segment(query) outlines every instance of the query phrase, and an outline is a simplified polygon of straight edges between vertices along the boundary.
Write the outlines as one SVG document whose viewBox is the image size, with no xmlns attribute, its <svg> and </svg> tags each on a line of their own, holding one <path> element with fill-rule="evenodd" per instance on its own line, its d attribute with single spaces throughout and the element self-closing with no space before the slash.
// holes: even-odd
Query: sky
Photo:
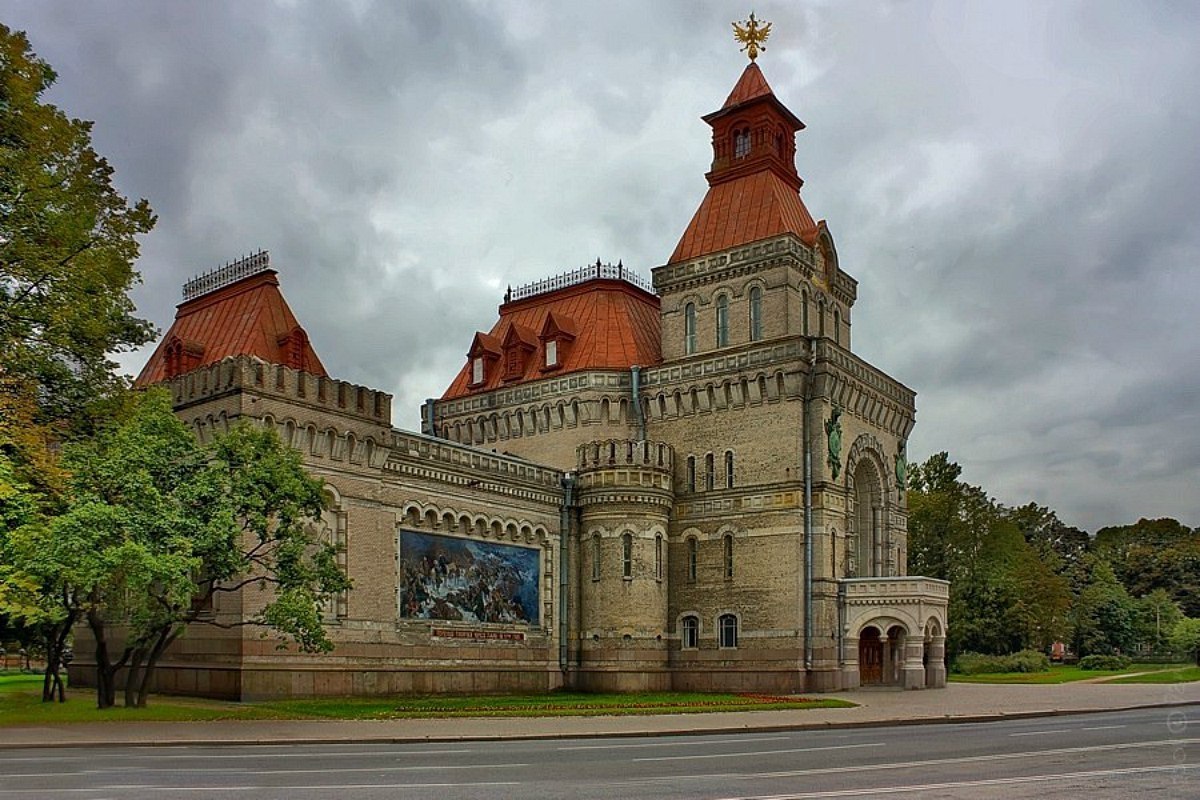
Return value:
<svg viewBox="0 0 1200 800">
<path fill-rule="evenodd" d="M 115 185 L 131 199 L 147 197 L 159 218 L 142 245 L 137 311 L 166 330 L 185 279 L 261 248 L 269 250 L 286 296 L 332 375 L 394 393 L 394 424 L 416 429 L 422 399 L 441 394 L 462 365 L 474 331 L 492 327 L 504 289 L 593 262 L 619 260 L 645 275 L 666 261 L 705 192 L 712 145 L 701 115 L 719 108 L 747 62 L 729 28 L 752 8 L 728 2 L 400 2 L 0 0 L 0 22 L 24 31 L 60 77 L 46 99 L 95 124 L 92 142 L 115 168 Z M 1192 2 L 789 2 L 752 6 L 774 28 L 758 63 L 778 97 L 807 124 L 796 149 L 806 206 L 833 231 L 841 267 L 860 282 L 852 326 L 854 351 L 918 392 L 917 424 L 908 447 L 913 461 L 946 449 L 970 481 L 1011 506 L 1035 501 L 1084 530 L 1165 515 L 1200 526 L 1200 46 L 1200 6 Z M 150 354 L 145 349 L 119 359 L 134 374 Z"/>
</svg>

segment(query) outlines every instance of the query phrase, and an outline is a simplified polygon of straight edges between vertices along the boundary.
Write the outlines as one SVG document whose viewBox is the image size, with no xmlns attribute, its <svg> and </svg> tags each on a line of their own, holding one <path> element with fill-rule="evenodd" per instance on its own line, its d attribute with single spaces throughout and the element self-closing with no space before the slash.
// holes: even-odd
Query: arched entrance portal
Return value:
<svg viewBox="0 0 1200 800">
<path fill-rule="evenodd" d="M 859 656 L 860 684 L 865 685 L 879 685 L 883 683 L 884 676 L 883 667 L 884 646 L 879 629 L 873 626 L 868 626 L 861 633 L 859 639 Z"/>
</svg>

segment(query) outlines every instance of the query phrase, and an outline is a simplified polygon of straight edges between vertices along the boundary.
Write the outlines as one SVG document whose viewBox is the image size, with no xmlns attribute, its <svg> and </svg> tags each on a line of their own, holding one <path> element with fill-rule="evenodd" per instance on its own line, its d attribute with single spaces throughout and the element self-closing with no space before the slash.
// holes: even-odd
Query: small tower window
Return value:
<svg viewBox="0 0 1200 800">
<path fill-rule="evenodd" d="M 688 456 L 686 464 L 686 486 L 688 492 L 695 492 L 696 488 L 696 461 L 694 456 Z"/>
<path fill-rule="evenodd" d="M 625 533 L 622 537 L 622 573 L 624 578 L 631 579 L 633 575 L 633 538 L 631 533 Z"/>
<path fill-rule="evenodd" d="M 691 537 L 687 541 L 688 552 L 687 557 L 687 579 L 690 584 L 696 582 L 698 573 L 698 541 L 695 537 Z"/>
<path fill-rule="evenodd" d="M 718 298 L 716 306 L 716 347 L 724 347 L 728 346 L 729 327 L 728 322 L 729 302 L 727 296 L 723 295 Z"/>
<path fill-rule="evenodd" d="M 591 540 L 591 574 L 592 580 L 599 580 L 601 576 L 601 543 L 599 535 L 594 535 Z"/>
<path fill-rule="evenodd" d="M 734 139 L 734 155 L 735 159 L 740 159 L 748 156 L 751 150 L 751 138 L 749 129 L 742 129 L 735 132 Z"/>
<path fill-rule="evenodd" d="M 655 541 L 655 578 L 660 581 L 664 578 L 663 543 L 663 539 L 662 535 L 657 535 Z"/>
<path fill-rule="evenodd" d="M 833 314 L 833 323 L 834 339 L 835 343 L 840 344 L 840 336 L 841 320 L 840 311 L 835 308 Z"/>
<path fill-rule="evenodd" d="M 756 286 L 751 288 L 749 295 L 749 319 L 750 337 L 751 341 L 758 341 L 762 339 L 762 289 Z"/>
<path fill-rule="evenodd" d="M 696 353 L 696 308 L 694 303 L 689 303 L 685 306 L 684 317 L 684 324 L 685 354 L 690 355 Z"/>
<path fill-rule="evenodd" d="M 705 457 L 705 488 L 709 491 L 713 490 L 715 483 L 715 470 L 714 457 L 712 453 L 708 453 Z"/>
<path fill-rule="evenodd" d="M 723 572 L 725 580 L 732 580 L 734 573 L 733 548 L 734 541 L 732 534 L 726 534 L 723 538 Z"/>
<path fill-rule="evenodd" d="M 726 488 L 734 488 L 734 455 L 732 451 L 726 451 L 725 456 L 725 476 Z"/>
</svg>

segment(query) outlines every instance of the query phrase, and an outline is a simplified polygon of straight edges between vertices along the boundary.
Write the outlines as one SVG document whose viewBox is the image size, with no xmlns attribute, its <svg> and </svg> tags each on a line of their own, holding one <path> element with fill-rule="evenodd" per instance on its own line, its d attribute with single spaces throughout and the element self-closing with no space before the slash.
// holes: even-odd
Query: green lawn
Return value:
<svg viewBox="0 0 1200 800">
<path fill-rule="evenodd" d="M 1133 683 L 1155 684 L 1176 683 L 1200 681 L 1200 666 L 1176 665 L 1172 669 L 1139 676 L 1133 676 L 1115 679 L 1111 682 L 1124 684 Z"/>
<path fill-rule="evenodd" d="M 853 707 L 854 703 L 834 698 L 781 697 L 749 694 L 665 693 L 609 694 L 559 693 L 524 695 L 461 697 L 361 697 L 232 703 L 194 698 L 152 696 L 146 709 L 118 707 L 101 711 L 95 708 L 94 691 L 85 689 L 68 690 L 66 703 L 43 704 L 40 700 L 41 675 L 0 674 L 0 727 L 8 725 L 133 720 L 148 721 L 178 721 L 272 719 L 371 719 L 633 715 Z"/>
<path fill-rule="evenodd" d="M 1126 675 L 1136 672 L 1152 672 L 1152 675 L 1117 679 L 1113 682 L 1132 683 L 1174 683 L 1197 679 L 1197 677 L 1174 677 L 1188 672 L 1177 669 L 1182 665 L 1154 663 L 1135 663 L 1131 667 L 1121 670 L 1083 670 L 1074 665 L 1054 665 L 1049 672 L 1021 673 L 987 673 L 972 675 L 950 674 L 949 679 L 954 682 L 964 683 L 1015 684 L 1058 684 L 1106 677 Z"/>
</svg>

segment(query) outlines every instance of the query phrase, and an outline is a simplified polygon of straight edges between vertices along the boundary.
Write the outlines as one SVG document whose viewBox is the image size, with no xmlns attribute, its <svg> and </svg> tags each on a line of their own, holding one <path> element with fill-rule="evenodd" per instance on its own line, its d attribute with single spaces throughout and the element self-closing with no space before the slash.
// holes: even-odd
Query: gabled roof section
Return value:
<svg viewBox="0 0 1200 800">
<path fill-rule="evenodd" d="M 270 363 L 280 364 L 326 378 L 326 371 L 282 294 L 275 270 L 267 269 L 180 303 L 174 321 L 134 382 L 134 386 L 143 387 L 165 381 L 179 374 L 240 355 L 254 356 Z M 181 359 L 179 353 L 191 356 Z"/>
<path fill-rule="evenodd" d="M 532 330 L 521 324 L 515 323 L 508 326 L 508 329 L 503 340 L 505 348 L 519 346 L 529 350 L 535 350 L 538 346 L 538 337 L 534 330 Z"/>
<path fill-rule="evenodd" d="M 556 329 L 574 339 L 558 352 L 559 362 L 552 374 L 556 376 L 570 372 L 604 369 L 627 369 L 634 365 L 649 366 L 661 363 L 660 298 L 624 280 L 598 278 L 502 304 L 499 309 L 500 316 L 488 334 L 476 334 L 476 343 L 484 336 L 494 342 L 508 342 L 511 335 L 525 342 L 526 331 L 542 331 L 533 339 L 540 356 L 526 360 L 523 374 L 517 379 L 505 379 L 504 371 L 497 368 L 487 371 L 483 384 L 472 386 L 470 363 L 463 366 L 441 399 L 448 400 L 546 378 L 543 342 L 554 337 L 546 334 Z M 475 357 L 474 345 L 468 357 Z"/>
<path fill-rule="evenodd" d="M 483 355 L 500 356 L 502 352 L 501 339 L 483 332 L 477 332 L 473 338 L 471 346 L 468 352 L 468 357 L 474 358 Z"/>
</svg>

